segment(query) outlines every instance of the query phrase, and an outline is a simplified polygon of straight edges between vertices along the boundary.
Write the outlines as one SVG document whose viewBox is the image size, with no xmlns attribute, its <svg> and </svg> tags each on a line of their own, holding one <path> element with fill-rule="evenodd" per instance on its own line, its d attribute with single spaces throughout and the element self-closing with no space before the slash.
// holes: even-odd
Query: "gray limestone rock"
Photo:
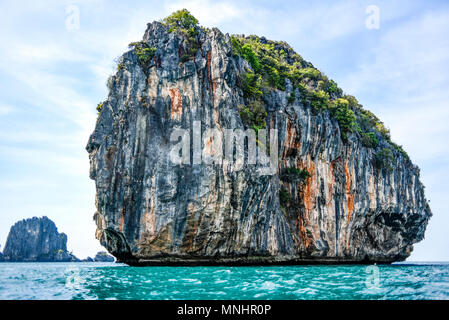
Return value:
<svg viewBox="0 0 449 320">
<path fill-rule="evenodd" d="M 111 256 L 104 251 L 101 251 L 97 253 L 93 260 L 95 262 L 115 262 L 114 257 Z"/>
<path fill-rule="evenodd" d="M 5 262 L 74 262 L 79 261 L 76 257 L 67 251 L 67 236 L 63 233 L 58 233 L 55 223 L 45 216 L 41 218 L 35 217 L 17 222 L 11 227 L 3 253 Z"/>
<path fill-rule="evenodd" d="M 422 239 L 431 212 L 424 195 L 424 188 L 419 179 L 419 169 L 399 152 L 395 152 L 391 171 L 380 169 L 376 164 L 376 154 L 383 148 L 392 148 L 381 136 L 377 148 L 365 148 L 358 133 L 352 133 L 344 140 L 338 123 L 327 110 L 316 114 L 309 105 L 302 103 L 301 93 L 286 80 L 285 90 L 274 89 L 263 94 L 267 129 L 277 129 L 279 158 L 276 175 L 260 174 L 254 165 L 245 164 L 240 171 L 230 163 L 216 164 L 194 163 L 191 155 L 189 164 L 177 165 L 172 163 L 170 153 L 175 143 L 169 139 L 175 129 L 186 129 L 192 138 L 194 122 L 200 123 L 202 134 L 208 129 L 216 129 L 222 133 L 227 129 L 245 129 L 238 107 L 247 103 L 238 80 L 252 67 L 233 51 L 230 36 L 216 29 L 208 30 L 199 28 L 196 38 L 198 49 L 191 59 L 184 59 L 188 41 L 183 34 L 171 32 L 160 22 L 149 23 L 143 38 L 144 44 L 157 50 L 150 62 L 143 65 L 133 49 L 121 56 L 119 71 L 109 79 L 109 95 L 102 105 L 95 128 L 87 145 L 91 165 L 90 174 L 96 185 L 96 237 L 120 262 L 137 265 L 176 264 L 266 264 L 293 263 L 359 263 L 370 262 L 387 263 L 403 260 L 409 256 L 414 244 Z M 291 167 L 309 171 L 310 177 L 297 180 L 282 176 L 283 170 Z M 292 103 L 287 100 L 294 89 L 296 97 Z"/>
</svg>

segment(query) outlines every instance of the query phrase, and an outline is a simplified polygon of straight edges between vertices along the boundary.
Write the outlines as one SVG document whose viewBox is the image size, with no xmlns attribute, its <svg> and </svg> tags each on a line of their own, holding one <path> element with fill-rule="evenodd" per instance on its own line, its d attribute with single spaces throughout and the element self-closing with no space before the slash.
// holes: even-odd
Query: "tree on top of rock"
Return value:
<svg viewBox="0 0 449 320">
<path fill-rule="evenodd" d="M 198 25 L 198 20 L 192 15 L 190 13 L 187 9 L 183 9 L 177 11 L 173 13 L 169 16 L 162 20 L 163 24 L 169 27 L 169 32 L 177 31 L 181 29 L 187 30 L 187 31 L 195 29 Z"/>
</svg>

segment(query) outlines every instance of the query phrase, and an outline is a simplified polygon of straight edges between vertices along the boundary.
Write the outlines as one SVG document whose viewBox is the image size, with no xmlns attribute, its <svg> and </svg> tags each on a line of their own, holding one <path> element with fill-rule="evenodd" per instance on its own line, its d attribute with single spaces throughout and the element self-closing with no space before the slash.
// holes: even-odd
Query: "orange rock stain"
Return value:
<svg viewBox="0 0 449 320">
<path fill-rule="evenodd" d="M 119 224 L 119 231 L 122 232 L 123 232 L 124 221 L 125 215 L 125 207 L 123 207 L 121 211 L 121 214 Z"/>
<path fill-rule="evenodd" d="M 351 191 L 352 180 L 352 176 L 350 172 L 349 171 L 348 165 L 346 162 L 344 168 L 345 173 L 346 183 L 345 187 L 346 195 L 346 199 L 348 212 L 348 216 L 347 220 L 349 224 L 352 214 L 354 210 L 354 196 Z"/>
<path fill-rule="evenodd" d="M 212 92 L 212 98 L 214 105 L 215 103 L 215 95 L 216 85 L 213 80 L 212 78 L 211 63 L 212 57 L 212 53 L 213 52 L 209 51 L 206 58 L 207 60 L 207 65 L 208 77 L 209 87 L 211 88 Z"/>
<path fill-rule="evenodd" d="M 306 211 L 306 213 L 310 212 L 313 208 L 315 204 L 315 201 L 317 190 L 315 178 L 315 164 L 311 163 L 309 167 L 306 167 L 307 171 L 309 172 L 311 176 L 307 179 L 305 188 L 304 189 L 304 204 Z"/>
<path fill-rule="evenodd" d="M 182 96 L 179 91 L 180 90 L 174 89 L 169 89 L 171 100 L 171 117 L 172 119 L 181 117 L 182 112 Z"/>
</svg>

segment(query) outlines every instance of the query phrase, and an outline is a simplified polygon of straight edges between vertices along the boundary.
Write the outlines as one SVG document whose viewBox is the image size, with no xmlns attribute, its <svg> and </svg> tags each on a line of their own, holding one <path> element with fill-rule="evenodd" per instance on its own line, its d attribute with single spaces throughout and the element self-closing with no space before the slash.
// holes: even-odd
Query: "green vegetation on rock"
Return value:
<svg viewBox="0 0 449 320">
<path fill-rule="evenodd" d="M 156 50 L 157 49 L 153 47 L 149 47 L 148 44 L 143 41 L 139 41 L 141 42 L 133 42 L 129 44 L 129 48 L 134 48 L 135 53 L 138 58 L 139 62 L 142 66 L 147 66 L 148 64 L 153 58 L 155 54 Z M 120 71 L 120 64 L 118 67 Z"/>
<path fill-rule="evenodd" d="M 298 88 L 301 93 L 301 99 L 302 103 L 306 106 L 310 106 L 315 114 L 323 111 L 329 109 L 330 105 L 329 97 L 328 93 L 327 93 L 322 90 L 315 91 L 311 90 L 307 90 L 304 85 L 299 85 Z"/>
<path fill-rule="evenodd" d="M 279 195 L 280 205 L 283 209 L 284 208 L 290 203 L 292 199 L 290 194 L 285 187 L 282 187 L 279 191 Z"/>
<path fill-rule="evenodd" d="M 333 80 L 319 80 L 318 83 L 318 88 L 326 92 L 330 95 L 335 95 L 339 96 L 343 95 L 343 91 L 337 85 Z"/>
<path fill-rule="evenodd" d="M 307 179 L 311 176 L 309 172 L 305 169 L 299 169 L 295 167 L 290 167 L 284 169 L 280 176 L 281 180 L 291 182 L 299 180 L 303 180 L 303 181 Z"/>
<path fill-rule="evenodd" d="M 408 155 L 402 147 L 403 146 L 398 145 L 390 140 L 389 143 L 394 149 L 395 150 L 401 154 L 407 161 L 410 161 L 410 159 Z"/>
<path fill-rule="evenodd" d="M 379 141 L 374 132 L 362 132 L 361 136 L 362 138 L 362 144 L 367 147 L 370 148 L 375 148 L 378 146 L 379 142 Z"/>
<path fill-rule="evenodd" d="M 242 105 L 238 106 L 239 113 L 242 120 L 245 125 L 253 129 L 257 132 L 261 129 L 266 127 L 265 119 L 267 115 L 267 113 L 262 103 L 258 99 L 250 101 L 248 106 Z"/>
<path fill-rule="evenodd" d="M 239 85 L 246 99 L 261 100 L 264 93 L 273 90 L 285 90 L 286 80 L 288 79 L 293 87 L 293 91 L 289 95 L 287 99 L 290 105 L 297 99 L 295 91 L 299 91 L 302 104 L 311 108 L 315 115 L 327 111 L 338 121 L 343 141 L 347 140 L 348 134 L 353 133 L 359 136 L 364 146 L 375 149 L 379 144 L 379 138 L 383 137 L 392 147 L 392 149 L 402 154 L 405 159 L 409 160 L 408 156 L 402 148 L 391 141 L 390 132 L 376 116 L 359 104 L 356 98 L 350 95 L 343 94 L 343 90 L 337 86 L 336 82 L 330 79 L 299 55 L 285 42 L 273 41 L 252 35 L 247 37 L 235 35 L 230 37 L 234 57 L 240 56 L 248 62 L 252 70 L 240 76 Z"/>
<path fill-rule="evenodd" d="M 98 103 L 97 107 L 96 108 L 97 112 L 100 113 L 103 107 L 103 103 Z"/>
<path fill-rule="evenodd" d="M 167 30 L 171 33 L 175 32 L 182 35 L 185 39 L 185 51 L 182 53 L 180 58 L 181 62 L 185 62 L 191 60 L 195 55 L 199 48 L 199 45 L 197 40 L 198 30 L 200 28 L 198 24 L 198 20 L 186 9 L 182 9 L 175 12 L 169 16 L 162 20 L 162 23 L 170 29 Z"/>
<path fill-rule="evenodd" d="M 162 20 L 162 23 L 169 28 L 169 32 L 174 32 L 178 31 L 185 32 L 189 32 L 193 33 L 197 31 L 195 29 L 198 25 L 198 20 L 192 15 L 190 13 L 187 9 L 183 9 L 175 12 L 170 15 Z"/>
<path fill-rule="evenodd" d="M 289 98 L 288 96 L 288 103 L 291 104 L 296 100 L 296 95 L 295 91 L 292 91 L 290 94 Z"/>
<path fill-rule="evenodd" d="M 261 90 L 262 88 L 262 80 L 261 76 L 255 73 L 251 72 L 247 72 L 242 75 L 238 78 L 238 83 L 244 94 L 246 98 L 251 99 L 255 99 L 257 100 L 261 98 L 263 94 Z"/>
<path fill-rule="evenodd" d="M 332 103 L 331 108 L 331 113 L 335 118 L 338 121 L 343 139 L 347 140 L 347 135 L 349 132 L 353 132 L 356 126 L 356 117 L 354 111 L 349 108 L 349 101 L 343 98 L 338 98 Z"/>
<path fill-rule="evenodd" d="M 376 155 L 375 159 L 377 168 L 385 170 L 385 172 L 390 173 L 393 171 L 393 167 L 394 157 L 392 151 L 388 148 L 382 148 Z"/>
</svg>

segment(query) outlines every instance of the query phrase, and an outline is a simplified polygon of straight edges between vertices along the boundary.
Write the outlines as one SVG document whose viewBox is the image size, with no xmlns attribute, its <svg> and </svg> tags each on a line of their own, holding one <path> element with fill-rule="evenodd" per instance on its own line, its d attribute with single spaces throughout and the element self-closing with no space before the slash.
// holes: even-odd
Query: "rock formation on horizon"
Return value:
<svg viewBox="0 0 449 320">
<path fill-rule="evenodd" d="M 88 256 L 87 258 L 81 260 L 81 262 L 94 262 L 93 258 L 92 258 Z"/>
<path fill-rule="evenodd" d="M 392 142 L 388 131 L 380 120 L 299 55 L 285 42 L 270 41 L 263 37 L 223 34 L 220 30 L 203 28 L 185 9 L 161 21 L 148 24 L 142 41 L 130 44 L 131 49 L 120 57 L 116 74 L 108 79 L 109 95 L 97 108 L 100 114 L 87 146 L 91 165 L 90 176 L 96 183 L 96 237 L 119 261 L 134 265 L 179 264 L 348 263 L 374 262 L 387 263 L 407 259 L 413 248 L 413 244 L 423 239 L 426 226 L 431 214 L 419 176 L 419 170 L 401 147 Z M 274 175 L 261 170 L 257 165 L 246 163 L 241 167 L 231 158 L 209 164 L 207 160 L 224 151 L 206 132 L 224 135 L 227 129 L 253 129 L 257 136 L 258 156 L 263 149 L 280 157 L 274 164 Z M 193 151 L 182 153 L 184 163 L 173 163 L 173 148 L 180 143 L 170 137 L 177 132 L 187 132 L 186 146 L 195 149 L 198 128 L 202 139 L 200 156 Z M 275 145 L 262 134 L 273 129 L 279 144 Z"/>
<path fill-rule="evenodd" d="M 94 262 L 113 262 L 115 261 L 114 257 L 111 256 L 104 251 L 99 251 L 93 259 Z"/>
<path fill-rule="evenodd" d="M 113 257 L 106 252 L 104 251 L 98 251 L 94 258 L 88 257 L 85 259 L 81 260 L 81 262 L 113 262 L 115 261 L 114 257 Z"/>
<path fill-rule="evenodd" d="M 63 233 L 58 233 L 55 223 L 45 216 L 41 218 L 35 217 L 19 221 L 12 226 L 9 233 L 3 253 L 3 258 L 5 262 L 71 262 L 80 261 L 75 256 L 67 251 L 67 236 Z"/>
</svg>

